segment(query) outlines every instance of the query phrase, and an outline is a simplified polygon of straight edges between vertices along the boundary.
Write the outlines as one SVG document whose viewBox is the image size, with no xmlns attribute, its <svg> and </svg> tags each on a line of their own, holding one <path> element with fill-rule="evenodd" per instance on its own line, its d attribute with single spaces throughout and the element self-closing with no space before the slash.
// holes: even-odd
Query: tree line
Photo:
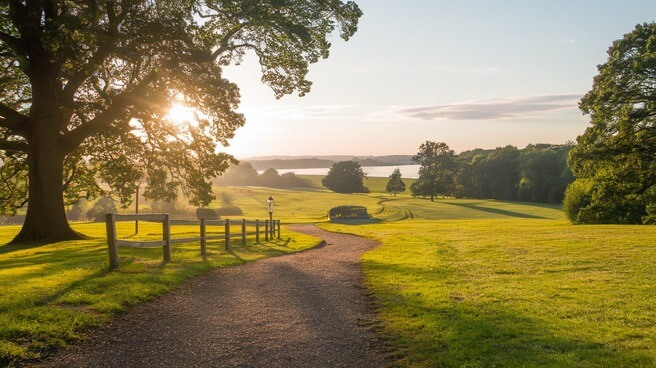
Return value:
<svg viewBox="0 0 656 368">
<path fill-rule="evenodd" d="M 491 150 L 479 149 L 470 150 L 457 154 L 445 143 L 427 141 L 420 145 L 418 154 L 413 157 L 413 162 L 420 165 L 419 178 L 409 187 L 413 196 L 435 198 L 440 196 L 445 197 L 491 199 L 547 203 L 561 203 L 567 186 L 573 181 L 572 173 L 567 164 L 568 153 L 574 146 L 570 143 L 561 145 L 547 144 L 532 144 L 522 149 L 509 145 Z"/>
<path fill-rule="evenodd" d="M 307 180 L 300 177 L 291 172 L 280 175 L 277 170 L 272 168 L 266 169 L 261 175 L 249 162 L 242 162 L 238 164 L 230 166 L 221 176 L 213 180 L 215 185 L 224 186 L 232 185 L 235 186 L 261 186 L 277 188 L 310 187 L 311 183 Z"/>
</svg>

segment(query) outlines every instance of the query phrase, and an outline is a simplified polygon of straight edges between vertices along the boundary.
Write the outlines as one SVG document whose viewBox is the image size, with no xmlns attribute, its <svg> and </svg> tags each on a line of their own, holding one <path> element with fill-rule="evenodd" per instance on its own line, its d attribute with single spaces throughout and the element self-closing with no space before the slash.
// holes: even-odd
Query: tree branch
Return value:
<svg viewBox="0 0 656 368">
<path fill-rule="evenodd" d="M 27 152 L 28 148 L 28 144 L 26 142 L 20 141 L 0 141 L 0 150 L 10 151 L 14 151 Z"/>
<path fill-rule="evenodd" d="M 115 48 L 119 33 L 118 28 L 127 15 L 127 10 L 115 15 L 111 5 L 108 5 L 108 15 L 109 19 L 108 30 L 106 33 L 107 39 L 104 43 L 99 46 L 95 53 L 84 66 L 74 75 L 70 78 L 63 91 L 63 97 L 67 103 L 72 103 L 75 93 L 84 82 L 98 67 L 102 65 L 104 61 Z"/>
<path fill-rule="evenodd" d="M 64 189 L 66 191 L 73 180 L 77 172 L 77 166 L 74 165 L 72 169 L 72 172 L 63 185 Z"/>
<path fill-rule="evenodd" d="M 0 31 L 0 40 L 4 43 L 16 54 L 20 56 L 25 56 L 27 52 L 24 46 L 19 39 L 14 37 L 7 33 Z"/>
<path fill-rule="evenodd" d="M 15 133 L 22 133 L 23 131 L 24 125 L 30 118 L 18 112 L 6 105 L 0 102 L 0 126 L 11 130 Z"/>
<path fill-rule="evenodd" d="M 220 55 L 231 48 L 229 42 L 233 36 L 234 36 L 249 24 L 245 22 L 241 23 L 232 30 L 226 33 L 222 39 L 220 43 L 220 47 L 212 53 L 211 58 L 212 60 L 216 60 Z"/>
<path fill-rule="evenodd" d="M 84 123 L 62 136 L 62 138 L 67 144 L 70 151 L 78 147 L 86 138 L 103 130 L 123 115 L 128 107 L 143 104 L 139 100 L 143 98 L 149 86 L 157 77 L 157 72 L 153 71 L 134 88 L 130 91 L 124 92 L 113 99 L 114 102 L 108 108 L 88 122 Z"/>
</svg>

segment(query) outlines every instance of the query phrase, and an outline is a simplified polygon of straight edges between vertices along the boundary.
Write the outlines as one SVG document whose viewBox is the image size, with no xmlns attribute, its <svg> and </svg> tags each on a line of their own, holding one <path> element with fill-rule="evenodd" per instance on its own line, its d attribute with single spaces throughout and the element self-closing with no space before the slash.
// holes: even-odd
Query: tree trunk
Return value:
<svg viewBox="0 0 656 368">
<path fill-rule="evenodd" d="M 31 149 L 28 153 L 29 176 L 28 207 L 24 224 L 18 235 L 11 242 L 16 243 L 31 241 L 43 241 L 48 242 L 66 240 L 81 239 L 85 237 L 74 231 L 70 226 L 66 218 L 63 195 L 63 165 L 65 154 L 57 143 L 58 134 L 54 134 L 54 139 L 43 134 L 31 144 Z"/>
</svg>

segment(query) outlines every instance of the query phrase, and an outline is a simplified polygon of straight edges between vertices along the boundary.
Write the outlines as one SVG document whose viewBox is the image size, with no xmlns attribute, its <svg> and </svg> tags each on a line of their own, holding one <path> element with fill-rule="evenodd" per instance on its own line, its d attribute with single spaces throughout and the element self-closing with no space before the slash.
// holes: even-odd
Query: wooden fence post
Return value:
<svg viewBox="0 0 656 368">
<path fill-rule="evenodd" d="M 171 244 L 170 221 L 170 214 L 165 214 L 164 220 L 162 224 L 163 226 L 163 239 L 165 243 L 163 247 L 163 260 L 165 264 L 171 262 Z"/>
<path fill-rule="evenodd" d="M 229 219 L 226 219 L 225 222 L 225 247 L 226 251 L 230 251 L 231 250 L 230 243 L 230 224 Z"/>
<path fill-rule="evenodd" d="M 281 227 L 280 220 L 277 220 L 277 230 L 278 234 L 277 239 L 281 239 L 281 230 L 280 232 Z"/>
<path fill-rule="evenodd" d="M 259 244 L 260 242 L 260 225 L 259 220 L 255 220 L 255 225 L 256 231 L 255 229 L 256 239 L 256 244 Z"/>
<path fill-rule="evenodd" d="M 200 222 L 200 235 L 201 239 L 200 240 L 201 254 L 203 261 L 207 261 L 206 246 L 206 228 L 205 219 L 201 219 Z"/>
<path fill-rule="evenodd" d="M 275 221 L 277 220 L 271 220 L 270 227 L 270 239 L 273 241 L 275 237 Z"/>
<path fill-rule="evenodd" d="M 244 219 L 242 219 L 242 245 L 246 245 L 246 220 Z"/>
<path fill-rule="evenodd" d="M 269 239 L 269 220 L 265 220 L 265 241 L 268 241 Z"/>
<path fill-rule="evenodd" d="M 117 237 L 115 223 L 114 218 L 114 214 L 108 212 L 105 217 L 106 221 L 107 240 L 108 244 L 109 256 L 109 269 L 112 270 L 116 269 L 119 266 L 118 249 L 116 242 Z"/>
</svg>

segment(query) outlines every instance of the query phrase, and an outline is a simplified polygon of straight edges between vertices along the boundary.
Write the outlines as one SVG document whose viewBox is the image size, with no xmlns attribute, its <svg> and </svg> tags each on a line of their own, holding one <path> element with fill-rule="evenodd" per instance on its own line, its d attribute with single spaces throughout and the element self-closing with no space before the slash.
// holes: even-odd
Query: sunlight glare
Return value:
<svg viewBox="0 0 656 368">
<path fill-rule="evenodd" d="M 177 125 L 181 125 L 187 123 L 195 123 L 195 118 L 193 110 L 189 107 L 179 103 L 173 103 L 166 117 L 168 119 L 172 122 Z"/>
</svg>

